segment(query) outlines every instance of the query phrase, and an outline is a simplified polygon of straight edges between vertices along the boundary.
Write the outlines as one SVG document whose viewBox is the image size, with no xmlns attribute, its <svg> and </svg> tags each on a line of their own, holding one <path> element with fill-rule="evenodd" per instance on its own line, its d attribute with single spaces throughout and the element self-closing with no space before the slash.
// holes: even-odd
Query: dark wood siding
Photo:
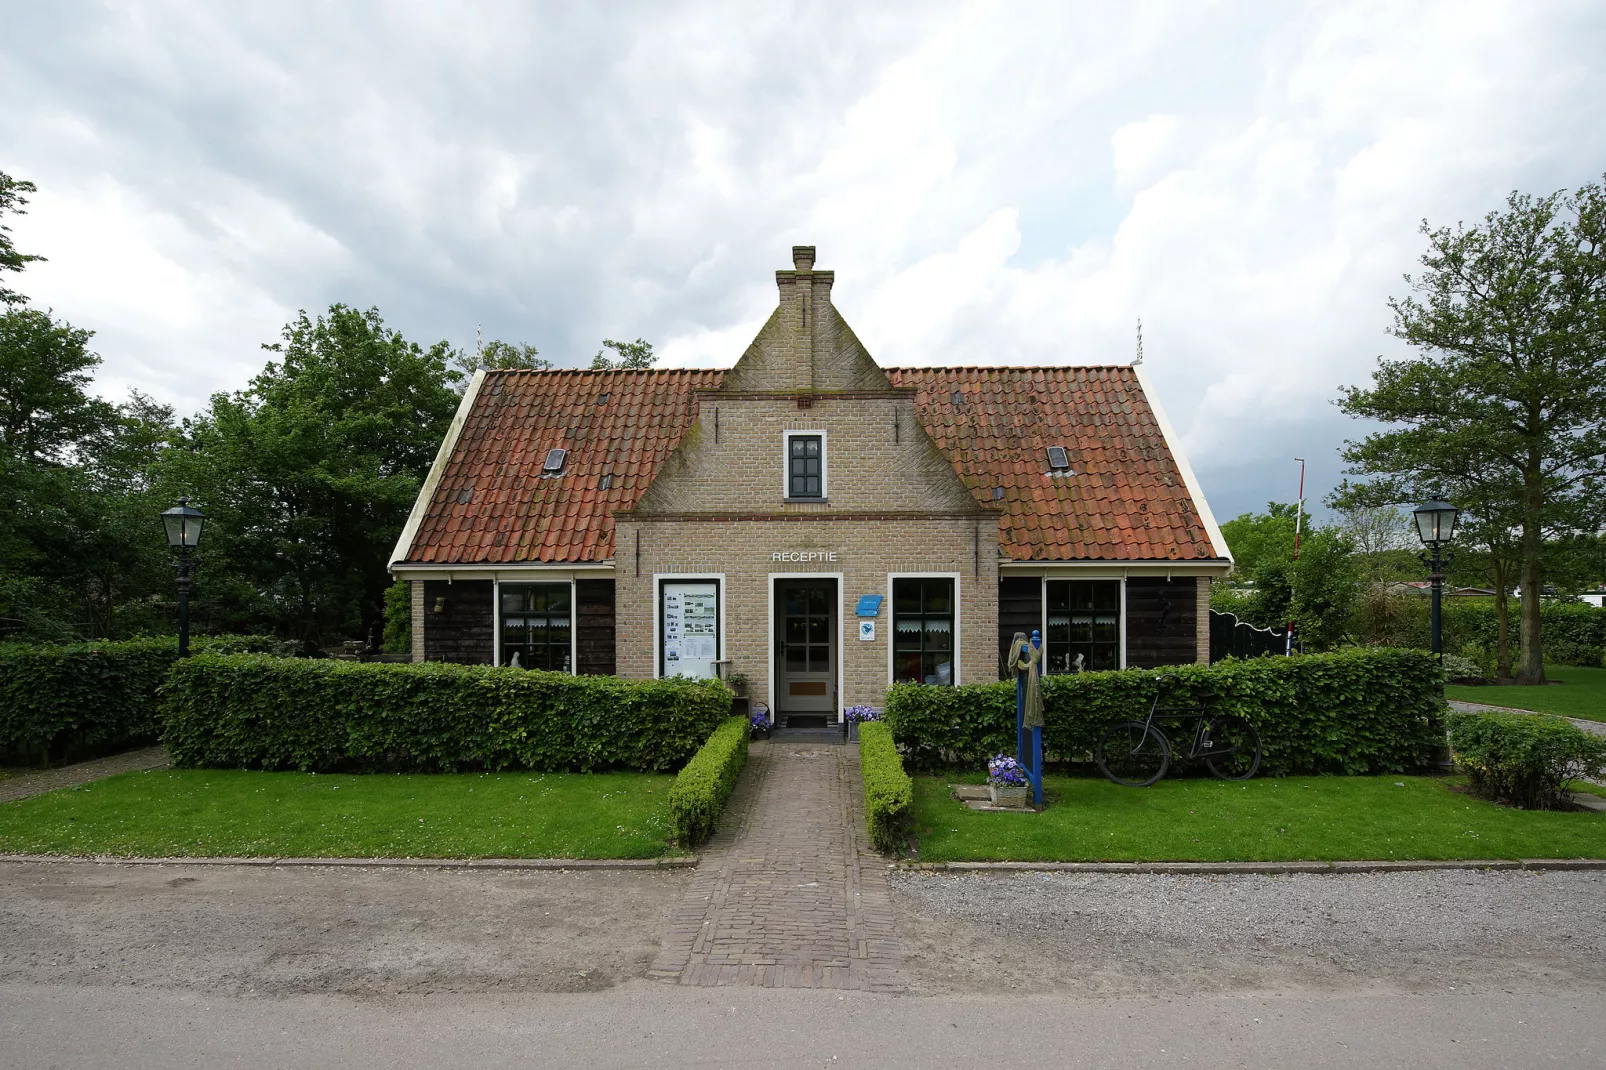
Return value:
<svg viewBox="0 0 1606 1070">
<path fill-rule="evenodd" d="M 1172 578 L 1129 578 L 1126 583 L 1126 621 L 1127 667 L 1132 668 L 1150 668 L 1196 662 L 1197 653 L 1196 618 L 1197 580 L 1191 575 Z"/>
<path fill-rule="evenodd" d="M 614 675 L 616 670 L 615 583 L 612 579 L 602 580 L 576 580 L 577 671 L 580 675 Z"/>
<path fill-rule="evenodd" d="M 1023 632 L 1029 637 L 1032 631 L 1042 629 L 1042 580 L 1037 577 L 1005 577 L 999 581 L 999 666 L 1001 678 L 1009 678 L 1003 667 L 1016 632 Z"/>
<path fill-rule="evenodd" d="M 493 659 L 494 635 L 494 585 L 490 580 L 476 581 L 426 581 L 424 585 L 424 652 L 426 660 L 488 665 Z"/>
</svg>

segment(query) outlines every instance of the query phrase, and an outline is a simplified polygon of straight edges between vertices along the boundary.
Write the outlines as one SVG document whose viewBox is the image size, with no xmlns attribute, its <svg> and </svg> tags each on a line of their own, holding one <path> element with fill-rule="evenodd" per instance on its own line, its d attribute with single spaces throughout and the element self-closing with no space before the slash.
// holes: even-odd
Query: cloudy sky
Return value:
<svg viewBox="0 0 1606 1070">
<path fill-rule="evenodd" d="M 1127 363 L 1141 316 L 1148 370 L 1220 517 L 1294 496 L 1298 454 L 1310 459 L 1313 498 L 1338 479 L 1337 446 L 1359 430 L 1331 406 L 1339 385 L 1363 381 L 1379 353 L 1395 352 L 1386 302 L 1423 248 L 1417 225 L 1481 218 L 1515 188 L 1539 192 L 1596 181 L 1606 172 L 1606 8 L 1597 1 L 1421 4 L 1161 3 L 436 3 L 0 2 L 0 170 L 39 184 L 28 216 L 12 221 L 19 248 L 48 255 L 13 285 L 96 335 L 108 397 L 138 387 L 190 413 L 213 391 L 242 387 L 296 309 L 371 304 L 411 339 L 472 347 L 475 334 L 533 343 L 559 362 L 587 361 L 603 337 L 652 339 L 668 365 L 730 365 L 774 304 L 773 275 L 794 243 L 817 245 L 839 306 L 882 364 Z"/>
</svg>

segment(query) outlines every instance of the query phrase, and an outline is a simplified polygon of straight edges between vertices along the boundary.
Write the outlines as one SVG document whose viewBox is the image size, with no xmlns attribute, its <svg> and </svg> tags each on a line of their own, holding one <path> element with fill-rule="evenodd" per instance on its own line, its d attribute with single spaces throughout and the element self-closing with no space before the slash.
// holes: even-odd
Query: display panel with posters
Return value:
<svg viewBox="0 0 1606 1070">
<path fill-rule="evenodd" d="M 680 675 L 697 678 L 715 678 L 718 674 L 717 662 L 721 658 L 719 627 L 719 582 L 715 580 L 664 580 L 660 589 L 660 674 L 665 677 Z"/>
</svg>

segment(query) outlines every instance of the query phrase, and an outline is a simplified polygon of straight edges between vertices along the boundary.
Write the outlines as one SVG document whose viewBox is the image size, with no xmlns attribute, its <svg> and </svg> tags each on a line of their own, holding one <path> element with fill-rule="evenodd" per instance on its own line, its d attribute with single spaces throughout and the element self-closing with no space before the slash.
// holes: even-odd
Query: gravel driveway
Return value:
<svg viewBox="0 0 1606 1070">
<path fill-rule="evenodd" d="M 1606 873 L 1439 871 L 1375 874 L 1263 876 L 1190 876 L 1019 873 L 966 875 L 901 873 L 891 881 L 906 963 L 918 991 L 1053 991 L 1081 994 L 1348 991 L 1606 991 Z"/>
<path fill-rule="evenodd" d="M 0 862 L 0 982 L 189 989 L 210 993 L 282 996 L 312 993 L 384 994 L 413 992 L 568 991 L 601 989 L 642 974 L 656 952 L 669 907 L 680 900 L 691 874 L 674 870 L 475 871 Z"/>
</svg>

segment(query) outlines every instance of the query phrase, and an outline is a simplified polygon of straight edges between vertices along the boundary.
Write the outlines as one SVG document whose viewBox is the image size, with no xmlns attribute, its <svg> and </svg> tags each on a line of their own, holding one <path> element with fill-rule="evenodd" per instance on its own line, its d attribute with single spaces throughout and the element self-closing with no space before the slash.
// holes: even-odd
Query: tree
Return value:
<svg viewBox="0 0 1606 1070">
<path fill-rule="evenodd" d="M 60 461 L 71 446 L 111 425 L 117 417 L 112 406 L 87 392 L 101 358 L 87 348 L 93 333 L 53 319 L 48 312 L 14 307 L 0 314 L 0 447 L 16 457 L 31 461 Z"/>
<path fill-rule="evenodd" d="M 269 625 L 312 644 L 367 632 L 382 619 L 389 555 L 459 401 L 452 387 L 461 376 L 446 366 L 453 352 L 444 340 L 426 350 L 385 326 L 377 310 L 360 311 L 337 304 L 314 320 L 304 312 L 284 328 L 281 342 L 264 347 L 277 355 L 243 392 L 213 395 L 208 410 L 185 425 L 178 448 L 167 451 L 162 478 L 170 493 L 187 489 L 211 518 L 201 554 L 208 610 L 233 627 Z"/>
<path fill-rule="evenodd" d="M 648 369 L 654 366 L 656 359 L 652 344 L 639 337 L 635 342 L 621 342 L 606 338 L 602 344 L 607 349 L 613 349 L 617 358 L 609 358 L 603 350 L 599 350 L 592 360 L 591 370 Z"/>
<path fill-rule="evenodd" d="M 470 376 L 477 370 L 548 370 L 554 367 L 553 362 L 539 357 L 537 348 L 533 345 L 522 343 L 511 343 L 497 339 L 486 343 L 474 354 L 463 352 L 456 354 L 453 362 L 465 375 Z"/>
<path fill-rule="evenodd" d="M 1297 562 L 1294 556 L 1295 504 L 1270 502 L 1264 514 L 1245 513 L 1221 526 L 1235 560 L 1234 572 L 1253 582 L 1253 592 L 1239 602 L 1241 618 L 1258 627 L 1275 628 L 1292 621 L 1302 642 L 1316 649 L 1327 649 L 1341 642 L 1347 633 L 1360 586 L 1352 541 L 1339 529 L 1309 525 L 1303 530 Z"/>
<path fill-rule="evenodd" d="M 29 202 L 21 194 L 37 192 L 35 185 L 27 181 L 14 179 L 4 172 L 0 172 L 0 220 L 8 213 L 18 215 L 25 214 L 23 207 Z M 29 262 L 44 261 L 44 257 L 34 254 L 24 254 L 17 251 L 10 237 L 10 227 L 0 222 L 0 271 L 21 272 Z M 20 294 L 0 284 L 0 305 L 15 306 L 24 303 L 26 299 Z"/>
<path fill-rule="evenodd" d="M 1429 248 L 1422 258 L 1423 275 L 1405 278 L 1416 295 L 1391 300 L 1394 334 L 1420 351 L 1406 360 L 1380 360 L 1371 386 L 1345 388 L 1339 405 L 1351 415 L 1398 426 L 1346 444 L 1344 455 L 1354 474 L 1377 477 L 1399 502 L 1439 491 L 1476 497 L 1457 503 L 1480 510 L 1493 523 L 1510 522 L 1518 534 L 1522 664 L 1516 675 L 1519 684 L 1544 682 L 1540 613 L 1546 535 L 1576 528 L 1606 479 L 1606 190 L 1605 183 L 1537 199 L 1513 192 L 1503 212 L 1490 213 L 1480 226 L 1433 229 L 1423 224 Z"/>
</svg>

